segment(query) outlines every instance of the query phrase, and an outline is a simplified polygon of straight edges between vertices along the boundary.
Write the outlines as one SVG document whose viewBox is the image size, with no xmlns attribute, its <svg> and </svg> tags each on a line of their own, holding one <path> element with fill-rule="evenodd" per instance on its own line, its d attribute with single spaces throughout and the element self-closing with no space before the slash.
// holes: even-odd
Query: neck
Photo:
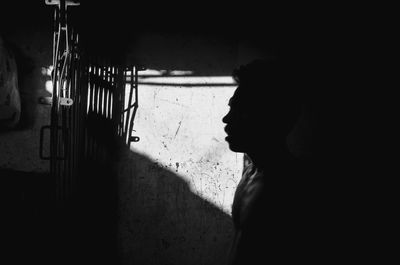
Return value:
<svg viewBox="0 0 400 265">
<path fill-rule="evenodd" d="M 246 153 L 254 165 L 259 168 L 263 168 L 267 166 L 270 167 L 281 163 L 285 163 L 289 161 L 289 160 L 293 158 L 293 156 L 288 149 L 286 144 L 283 144 L 285 145 L 281 145 L 272 147 L 271 146 L 262 148 L 258 148 L 250 151 Z"/>
</svg>

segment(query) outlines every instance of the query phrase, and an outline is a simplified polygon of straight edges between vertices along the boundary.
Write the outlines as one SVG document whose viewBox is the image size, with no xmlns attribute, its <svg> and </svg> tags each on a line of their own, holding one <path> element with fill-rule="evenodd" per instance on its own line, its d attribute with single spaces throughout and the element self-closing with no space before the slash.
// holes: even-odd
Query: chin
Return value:
<svg viewBox="0 0 400 265">
<path fill-rule="evenodd" d="M 234 152 L 240 153 L 244 153 L 244 150 L 235 146 L 229 145 L 229 149 Z"/>
<path fill-rule="evenodd" d="M 234 140 L 231 136 L 229 136 L 225 138 L 229 145 L 229 149 L 234 152 L 239 152 L 243 153 L 244 151 L 244 150 L 241 145 L 242 144 L 240 144 Z"/>
</svg>

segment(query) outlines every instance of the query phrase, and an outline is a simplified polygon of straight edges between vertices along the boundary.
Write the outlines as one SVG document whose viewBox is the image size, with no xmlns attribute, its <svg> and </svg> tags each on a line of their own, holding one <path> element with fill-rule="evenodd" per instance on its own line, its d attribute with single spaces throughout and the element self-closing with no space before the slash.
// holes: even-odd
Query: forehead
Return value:
<svg viewBox="0 0 400 265">
<path fill-rule="evenodd" d="M 242 86 L 238 86 L 233 95 L 230 99 L 229 101 L 229 105 L 232 107 L 233 106 L 242 106 L 251 105 L 251 103 L 256 101 L 254 97 L 256 95 L 251 95 L 251 92 L 247 90 Z"/>
<path fill-rule="evenodd" d="M 234 92 L 232 96 L 229 100 L 229 101 L 228 105 L 232 107 L 232 106 L 236 105 L 239 100 L 238 91 L 238 87 Z"/>
</svg>

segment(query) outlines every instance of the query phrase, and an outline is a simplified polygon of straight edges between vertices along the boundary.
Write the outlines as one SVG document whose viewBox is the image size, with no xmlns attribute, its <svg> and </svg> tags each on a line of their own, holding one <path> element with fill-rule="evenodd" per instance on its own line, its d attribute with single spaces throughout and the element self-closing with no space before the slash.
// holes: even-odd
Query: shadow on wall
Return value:
<svg viewBox="0 0 400 265">
<path fill-rule="evenodd" d="M 49 174 L 43 173 L 26 172 L 0 168 L 0 188 L 1 224 L 0 232 L 1 236 L 2 254 L 0 260 L 0 264 L 23 264 L 37 261 L 43 264 L 43 262 L 48 254 L 49 248 L 54 242 L 50 236 L 53 231 L 49 229 L 53 220 L 50 212 L 51 208 L 51 179 Z"/>
<path fill-rule="evenodd" d="M 121 264 L 154 265 L 158 264 L 179 265 L 189 264 L 196 265 L 211 265 L 224 264 L 232 237 L 233 227 L 230 216 L 192 191 L 188 183 L 178 175 L 145 156 L 127 149 L 123 151 L 122 158 L 118 163 L 119 203 L 119 229 L 118 236 Z"/>
<path fill-rule="evenodd" d="M 192 191 L 189 185 L 177 174 L 163 167 L 146 157 L 124 147 L 120 154 L 104 164 L 93 161 L 86 161 L 81 177 L 78 200 L 72 202 L 59 210 L 50 209 L 47 218 L 43 218 L 43 223 L 37 231 L 34 225 L 29 225 L 29 232 L 35 235 L 29 242 L 36 238 L 37 243 L 25 248 L 34 254 L 29 256 L 30 260 L 34 259 L 44 264 L 79 264 L 85 264 L 160 265 L 216 265 L 225 264 L 233 233 L 233 226 L 230 216 Z"/>
</svg>

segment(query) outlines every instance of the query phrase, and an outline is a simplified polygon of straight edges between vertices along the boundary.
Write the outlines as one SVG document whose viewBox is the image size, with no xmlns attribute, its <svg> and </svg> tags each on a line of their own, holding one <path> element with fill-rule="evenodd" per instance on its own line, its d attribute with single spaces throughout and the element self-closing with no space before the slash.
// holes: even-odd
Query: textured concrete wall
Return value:
<svg viewBox="0 0 400 265">
<path fill-rule="evenodd" d="M 232 233 L 232 225 L 230 217 L 230 211 L 234 190 L 240 177 L 243 164 L 243 156 L 230 151 L 224 139 L 223 124 L 221 120 L 228 110 L 228 101 L 234 90 L 233 80 L 229 77 L 175 77 L 144 78 L 138 81 L 145 83 L 160 82 L 159 86 L 142 84 L 139 88 L 139 107 L 136 120 L 136 134 L 142 138 L 139 143 L 133 143 L 129 153 L 125 156 L 119 167 L 121 216 L 120 221 L 120 240 L 122 249 L 123 264 L 223 264 L 230 244 Z M 227 86 L 212 87 L 211 84 L 220 82 Z"/>
<path fill-rule="evenodd" d="M 126 57 L 128 62 L 139 62 L 152 69 L 156 75 L 167 73 L 167 77 L 142 78 L 139 88 L 139 108 L 135 122 L 136 135 L 141 137 L 140 141 L 124 152 L 118 164 L 119 203 L 118 247 L 122 264 L 170 265 L 175 264 L 211 265 L 223 264 L 232 236 L 233 228 L 230 215 L 230 209 L 235 188 L 241 175 L 243 156 L 230 151 L 224 139 L 225 135 L 221 120 L 228 110 L 228 101 L 235 88 L 229 75 L 234 67 L 250 61 L 260 55 L 260 51 L 249 43 L 239 43 L 234 39 L 211 36 L 169 34 L 147 33 L 136 39 Z M 33 64 L 25 73 L 21 86 L 25 100 L 25 124 L 20 129 L 1 133 L 0 138 L 0 167 L 25 171 L 43 172 L 48 171 L 48 162 L 39 159 L 39 131 L 41 126 L 49 124 L 50 107 L 37 104 L 39 96 L 49 96 L 44 87 L 48 78 L 42 74 L 42 68 L 51 65 L 51 34 L 49 30 L 20 29 L 7 35 Z M 183 70 L 187 76 L 175 77 L 170 73 L 174 70 Z"/>
<path fill-rule="evenodd" d="M 127 58 L 139 61 L 155 70 L 166 70 L 147 72 L 160 77 L 144 78 L 139 79 L 139 107 L 135 123 L 136 135 L 141 137 L 140 142 L 132 144 L 130 151 L 125 154 L 119 166 L 120 204 L 119 236 L 122 264 L 177 264 L 209 265 L 224 264 L 231 240 L 233 228 L 230 213 L 235 188 L 241 176 L 243 165 L 243 155 L 231 152 L 224 139 L 225 135 L 221 119 L 228 112 L 228 101 L 236 88 L 230 75 L 234 68 L 261 56 L 268 56 L 267 51 L 255 46 L 249 42 L 222 41 L 212 37 L 190 37 L 150 34 L 142 37 Z M 311 134 L 307 113 L 303 113 L 298 125 L 288 139 L 289 146 L 296 155 L 308 155 Z M 185 70 L 187 75 L 178 77 L 173 75 L 174 70 Z"/>
<path fill-rule="evenodd" d="M 233 85 L 215 86 L 211 84 L 229 76 L 234 67 L 249 61 L 268 51 L 268 47 L 261 47 L 247 41 L 241 42 L 238 38 L 243 32 L 230 27 L 230 21 L 226 21 L 207 36 L 207 32 L 214 23 L 202 19 L 197 22 L 197 31 L 190 32 L 190 28 L 163 33 L 163 28 L 179 27 L 180 24 L 157 23 L 155 32 L 131 28 L 133 22 L 130 10 L 125 10 L 127 25 L 124 30 L 119 32 L 102 27 L 88 28 L 99 44 L 99 52 L 111 54 L 116 50 L 104 48 L 103 42 L 119 49 L 128 47 L 125 58 L 128 63 L 139 63 L 154 70 L 192 70 L 191 75 L 179 80 L 155 78 L 154 83 L 161 80 L 164 84 L 148 85 L 141 83 L 139 94 L 140 103 L 135 128 L 142 141 L 133 144 L 131 149 L 125 150 L 118 165 L 119 203 L 118 247 L 122 264 L 171 265 L 212 265 L 223 264 L 232 236 L 232 226 L 230 211 L 234 190 L 240 177 L 244 157 L 228 150 L 221 120 L 228 109 L 227 103 L 234 90 Z M 23 20 L 19 15 L 20 8 L 15 3 L 16 14 L 10 22 L 23 22 L 7 32 L 6 37 L 17 46 L 33 66 L 22 75 L 21 94 L 24 98 L 25 125 L 18 130 L 0 133 L 0 168 L 16 169 L 26 171 L 44 172 L 48 170 L 48 162 L 39 159 L 39 128 L 49 123 L 50 106 L 38 105 L 37 101 L 40 96 L 48 96 L 45 86 L 47 79 L 42 73 L 42 67 L 48 67 L 51 63 L 52 38 L 51 34 L 52 10 L 38 5 L 35 11 L 46 9 L 46 13 L 33 12 Z M 85 17 L 83 22 L 108 23 L 107 19 L 96 17 L 89 20 Z M 118 34 L 129 37 L 132 43 L 121 42 Z M 173 22 L 183 18 L 166 13 Z M 151 14 L 149 21 L 136 20 L 142 24 L 150 23 L 155 14 Z M 220 22 L 220 14 L 216 11 L 214 20 Z M 224 34 L 224 30 L 231 30 L 232 34 Z M 109 36 L 100 35 L 104 29 Z M 208 26 L 203 30 L 203 22 Z M 91 12 L 93 6 L 87 6 Z M 149 13 L 143 12 L 144 17 Z"/>
</svg>

